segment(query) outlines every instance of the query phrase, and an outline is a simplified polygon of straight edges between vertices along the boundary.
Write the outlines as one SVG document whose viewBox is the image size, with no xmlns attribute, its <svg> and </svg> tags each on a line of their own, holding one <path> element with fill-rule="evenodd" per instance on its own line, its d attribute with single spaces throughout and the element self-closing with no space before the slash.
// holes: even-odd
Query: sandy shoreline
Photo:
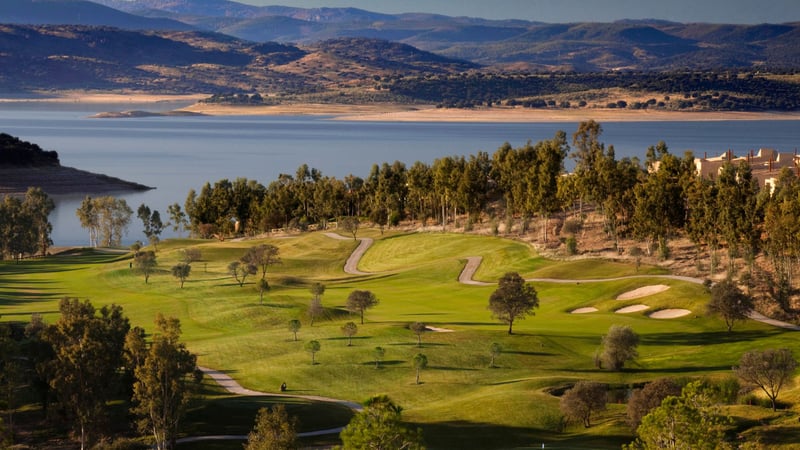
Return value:
<svg viewBox="0 0 800 450">
<path fill-rule="evenodd" d="M 800 120 L 800 113 L 794 112 L 689 112 L 592 108 L 572 109 L 536 109 L 517 107 L 503 107 L 463 109 L 437 108 L 431 105 L 371 104 L 358 105 L 344 104 L 291 104 L 267 106 L 240 106 L 198 103 L 201 99 L 208 98 L 209 94 L 171 95 L 134 92 L 102 93 L 74 91 L 54 94 L 50 93 L 28 97 L 12 97 L 0 98 L 0 106 L 5 103 L 106 104 L 124 103 L 140 105 L 144 110 L 149 105 L 157 106 L 162 103 L 175 102 L 186 102 L 190 105 L 176 110 L 216 116 L 253 115 L 269 116 L 290 115 L 315 115 L 331 116 L 335 120 L 395 122 L 535 122 L 573 123 L 589 120 L 602 122 L 694 121 L 765 120 Z"/>
</svg>

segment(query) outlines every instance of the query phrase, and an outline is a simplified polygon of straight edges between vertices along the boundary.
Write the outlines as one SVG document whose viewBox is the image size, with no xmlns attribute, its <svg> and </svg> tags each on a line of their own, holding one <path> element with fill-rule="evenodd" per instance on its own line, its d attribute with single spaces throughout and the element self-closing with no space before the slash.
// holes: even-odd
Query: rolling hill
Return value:
<svg viewBox="0 0 800 450">
<path fill-rule="evenodd" d="M 256 7 L 227 0 L 169 0 L 94 0 L 100 3 L 138 15 L 178 20 L 199 28 L 228 34 L 247 40 L 306 44 L 340 37 L 366 37 L 400 42 L 447 57 L 468 60 L 481 65 L 520 69 L 598 71 L 627 69 L 656 71 L 686 69 L 697 70 L 758 67 L 777 68 L 797 68 L 800 64 L 800 24 L 731 25 L 694 23 L 682 24 L 656 20 L 595 23 L 551 24 L 519 20 L 490 20 L 429 14 L 381 14 L 353 8 L 302 8 L 279 6 Z"/>
</svg>

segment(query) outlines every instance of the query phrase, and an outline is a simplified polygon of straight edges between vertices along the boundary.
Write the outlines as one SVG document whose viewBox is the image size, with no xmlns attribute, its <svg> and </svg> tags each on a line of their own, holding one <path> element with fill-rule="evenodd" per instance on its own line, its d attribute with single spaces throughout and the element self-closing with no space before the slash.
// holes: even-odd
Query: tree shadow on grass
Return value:
<svg viewBox="0 0 800 450">
<path fill-rule="evenodd" d="M 407 361 L 399 360 L 387 360 L 385 361 L 381 361 L 378 366 L 379 369 L 383 367 L 384 366 L 395 366 L 402 365 L 407 363 Z M 366 366 L 370 366 L 374 367 L 376 365 L 374 359 L 373 361 L 361 363 L 361 365 Z"/>
<path fill-rule="evenodd" d="M 501 353 L 505 354 L 509 354 L 529 356 L 562 356 L 554 353 L 541 352 L 523 351 L 507 351 L 505 350 Z"/>
<path fill-rule="evenodd" d="M 641 344 L 652 346 L 697 346 L 713 344 L 722 344 L 742 342 L 750 342 L 757 341 L 782 334 L 788 331 L 775 328 L 776 329 L 754 330 L 748 330 L 727 332 L 726 330 L 701 332 L 697 333 L 654 333 L 641 335 L 640 339 Z"/>
</svg>

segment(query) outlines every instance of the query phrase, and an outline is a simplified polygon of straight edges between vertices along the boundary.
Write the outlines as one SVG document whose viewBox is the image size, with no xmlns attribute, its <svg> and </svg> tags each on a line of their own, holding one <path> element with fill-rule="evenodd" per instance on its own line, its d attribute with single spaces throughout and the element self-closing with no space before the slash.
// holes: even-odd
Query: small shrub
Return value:
<svg viewBox="0 0 800 450">
<path fill-rule="evenodd" d="M 566 246 L 566 250 L 568 255 L 576 255 L 578 252 L 578 248 L 577 239 L 573 236 L 569 236 L 571 237 L 566 238 L 565 244 Z"/>
</svg>

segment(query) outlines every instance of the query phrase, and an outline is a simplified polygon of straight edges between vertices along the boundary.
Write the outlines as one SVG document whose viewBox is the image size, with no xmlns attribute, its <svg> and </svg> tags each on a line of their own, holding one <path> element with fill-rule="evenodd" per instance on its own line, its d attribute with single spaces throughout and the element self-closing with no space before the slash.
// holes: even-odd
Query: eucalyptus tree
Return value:
<svg viewBox="0 0 800 450">
<path fill-rule="evenodd" d="M 717 180 L 718 188 L 718 199 L 721 205 L 725 205 L 719 212 L 716 225 L 720 228 L 728 249 L 728 274 L 733 275 L 735 268 L 735 259 L 742 251 L 751 268 L 759 248 L 760 226 L 762 214 L 758 202 L 758 186 L 756 181 L 752 176 L 750 165 L 742 161 L 737 167 L 730 163 L 723 164 Z"/>
<path fill-rule="evenodd" d="M 156 332 L 142 364 L 138 365 L 134 371 L 135 376 L 132 412 L 141 418 L 139 425 L 140 431 L 152 433 L 156 450 L 164 450 L 175 447 L 179 424 L 187 408 L 192 392 L 192 383 L 197 380 L 194 376 L 196 369 L 196 355 L 192 354 L 180 340 L 181 331 L 179 319 L 159 314 L 156 319 Z"/>
<path fill-rule="evenodd" d="M 248 435 L 247 442 L 244 447 L 245 450 L 294 450 L 298 448 L 297 439 L 297 422 L 296 417 L 290 417 L 287 412 L 284 404 L 278 404 L 268 408 L 264 407 L 260 408 L 256 418 L 254 427 Z"/>
<path fill-rule="evenodd" d="M 419 220 L 424 223 L 427 218 L 436 216 L 436 199 L 433 194 L 433 175 L 431 167 L 427 164 L 417 160 L 408 170 L 407 174 L 408 192 L 408 199 L 406 203 L 407 207 L 412 219 Z"/>
<path fill-rule="evenodd" d="M 37 239 L 33 229 L 33 222 L 31 217 L 24 211 L 22 202 L 19 198 L 11 196 L 5 196 L 0 204 L 0 257 L 5 256 L 10 256 L 16 259 L 20 257 L 24 254 L 30 254 L 34 253 L 37 247 Z"/>
<path fill-rule="evenodd" d="M 703 247 L 707 248 L 710 259 L 709 270 L 711 277 L 715 275 L 718 259 L 718 253 L 722 239 L 717 221 L 720 214 L 720 209 L 724 207 L 719 201 L 719 191 L 717 183 L 708 178 L 697 176 L 687 192 L 687 201 L 689 212 L 686 227 L 687 234 L 694 244 L 699 248 Z"/>
<path fill-rule="evenodd" d="M 43 339 L 53 348 L 53 357 L 50 363 L 50 385 L 56 395 L 63 410 L 75 419 L 80 438 L 81 449 L 88 448 L 100 432 L 102 421 L 108 415 L 107 406 L 112 394 L 118 389 L 121 372 L 117 369 L 123 366 L 123 349 L 126 336 L 130 327 L 128 319 L 122 314 L 122 308 L 116 305 L 104 306 L 98 312 L 88 300 L 80 301 L 76 298 L 63 298 L 59 304 L 60 317 L 54 324 L 46 327 L 43 332 Z"/>
<path fill-rule="evenodd" d="M 82 227 L 89 229 L 90 243 L 94 246 L 119 246 L 130 222 L 133 212 L 124 199 L 119 199 L 109 196 L 93 198 L 87 196 L 76 211 Z"/>
<path fill-rule="evenodd" d="M 414 369 L 416 374 L 415 379 L 416 384 L 420 384 L 420 376 L 421 370 L 425 369 L 428 365 L 428 361 L 427 356 L 421 353 L 417 353 L 412 360 L 412 365 Z"/>
<path fill-rule="evenodd" d="M 52 243 L 51 235 L 53 227 L 48 218 L 50 214 L 55 208 L 55 204 L 51 198 L 39 187 L 30 187 L 26 192 L 22 204 L 22 208 L 26 216 L 28 216 L 31 227 L 30 233 L 36 249 L 41 255 L 46 255 L 49 247 Z"/>
<path fill-rule="evenodd" d="M 564 160 L 567 155 L 569 148 L 567 144 L 566 135 L 563 131 L 558 131 L 553 139 L 537 143 L 534 148 L 535 164 L 530 169 L 530 182 L 527 196 L 530 209 L 539 213 L 542 220 L 542 235 L 546 243 L 548 239 L 547 231 L 549 216 L 560 209 L 558 198 L 558 179 L 562 176 L 564 169 Z"/>
<path fill-rule="evenodd" d="M 490 181 L 491 161 L 487 152 L 479 152 L 475 155 L 471 155 L 464 161 L 464 169 L 458 185 L 459 197 L 461 201 L 461 205 L 472 220 L 477 220 L 485 208 L 489 200 L 490 190 Z"/>
<path fill-rule="evenodd" d="M 157 245 L 160 235 L 165 227 L 165 224 L 161 221 L 160 213 L 156 210 L 151 211 L 149 207 L 142 203 L 137 210 L 137 217 L 142 221 L 143 227 L 143 231 L 149 242 L 157 252 Z"/>
<path fill-rule="evenodd" d="M 686 196 L 691 181 L 695 176 L 694 159 L 691 153 L 687 153 L 684 158 L 678 158 L 665 151 L 659 162 L 658 169 L 648 174 L 643 181 L 635 186 L 634 191 L 636 202 L 632 222 L 633 231 L 636 236 L 648 242 L 647 251 L 650 252 L 654 244 L 658 244 L 662 257 L 668 255 L 668 239 L 676 232 L 685 227 L 687 212 Z"/>
<path fill-rule="evenodd" d="M 297 319 L 291 319 L 288 323 L 288 328 L 291 333 L 293 333 L 294 339 L 294 341 L 297 341 L 297 334 L 301 328 L 301 322 Z"/>
<path fill-rule="evenodd" d="M 800 215 L 800 182 L 791 170 L 787 169 L 780 173 L 772 195 L 766 203 L 764 220 L 765 244 L 768 256 L 776 270 L 782 285 L 790 288 L 793 284 L 793 275 L 800 258 L 800 223 L 797 219 Z"/>
<path fill-rule="evenodd" d="M 168 206 L 167 211 L 169 215 L 169 221 L 164 225 L 168 227 L 172 227 L 172 231 L 178 233 L 179 237 L 189 226 L 186 214 L 178 203 L 174 203 Z"/>
</svg>

